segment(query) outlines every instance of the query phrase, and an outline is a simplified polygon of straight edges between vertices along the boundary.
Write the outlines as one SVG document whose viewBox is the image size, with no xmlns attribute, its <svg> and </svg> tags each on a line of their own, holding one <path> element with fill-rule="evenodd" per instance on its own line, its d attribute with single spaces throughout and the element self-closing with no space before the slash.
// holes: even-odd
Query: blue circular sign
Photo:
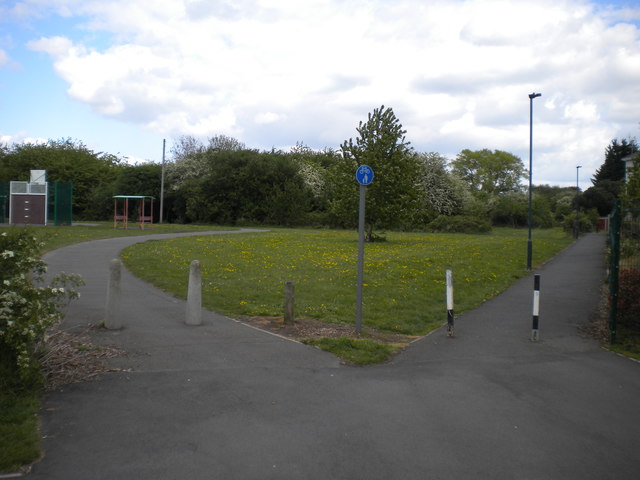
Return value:
<svg viewBox="0 0 640 480">
<path fill-rule="evenodd" d="M 356 171 L 356 179 L 360 185 L 364 186 L 369 185 L 372 181 L 374 177 L 374 173 L 370 166 L 364 165 L 360 165 Z"/>
</svg>

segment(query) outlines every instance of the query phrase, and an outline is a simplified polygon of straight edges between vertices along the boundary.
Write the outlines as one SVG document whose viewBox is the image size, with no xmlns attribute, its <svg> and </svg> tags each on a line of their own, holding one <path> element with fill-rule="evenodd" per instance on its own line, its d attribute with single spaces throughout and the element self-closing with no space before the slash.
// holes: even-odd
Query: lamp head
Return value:
<svg viewBox="0 0 640 480">
<path fill-rule="evenodd" d="M 541 95 L 541 93 L 532 93 L 528 95 L 530 99 L 534 99 L 534 98 L 542 96 Z"/>
</svg>

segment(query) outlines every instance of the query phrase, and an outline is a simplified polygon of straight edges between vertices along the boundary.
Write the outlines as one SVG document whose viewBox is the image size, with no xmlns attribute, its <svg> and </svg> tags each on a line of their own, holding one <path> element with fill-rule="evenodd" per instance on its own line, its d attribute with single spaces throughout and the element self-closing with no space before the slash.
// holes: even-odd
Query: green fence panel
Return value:
<svg viewBox="0 0 640 480">
<path fill-rule="evenodd" d="M 0 223 L 8 223 L 9 217 L 9 206 L 10 184 L 7 182 L 0 182 Z"/>
<path fill-rule="evenodd" d="M 73 184 L 69 182 L 55 182 L 54 189 L 54 223 L 56 226 L 61 225 L 72 225 L 72 215 L 73 193 Z"/>
</svg>

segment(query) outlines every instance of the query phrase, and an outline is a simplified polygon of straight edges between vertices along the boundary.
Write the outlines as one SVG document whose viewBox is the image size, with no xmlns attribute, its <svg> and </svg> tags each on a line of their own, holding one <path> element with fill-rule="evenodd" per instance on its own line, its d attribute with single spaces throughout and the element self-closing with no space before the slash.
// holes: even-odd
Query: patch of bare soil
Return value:
<svg viewBox="0 0 640 480">
<path fill-rule="evenodd" d="M 79 332 L 64 331 L 59 326 L 55 326 L 47 331 L 44 338 L 45 352 L 41 360 L 43 373 L 45 377 L 45 387 L 47 391 L 54 390 L 64 385 L 97 379 L 102 373 L 121 370 L 107 367 L 106 359 L 117 357 L 125 353 L 113 346 L 97 346 L 91 342 L 88 332 L 95 327 L 90 326 Z"/>
<path fill-rule="evenodd" d="M 313 338 L 335 338 L 339 337 L 360 338 L 367 338 L 389 344 L 407 344 L 419 337 L 406 335 L 381 332 L 368 328 L 363 327 L 360 336 L 356 335 L 354 325 L 348 325 L 328 323 L 309 318 L 300 318 L 295 320 L 294 324 L 285 324 L 282 317 L 261 317 L 254 317 L 242 318 L 241 321 L 254 327 L 269 331 L 292 339 L 299 340 Z"/>
</svg>

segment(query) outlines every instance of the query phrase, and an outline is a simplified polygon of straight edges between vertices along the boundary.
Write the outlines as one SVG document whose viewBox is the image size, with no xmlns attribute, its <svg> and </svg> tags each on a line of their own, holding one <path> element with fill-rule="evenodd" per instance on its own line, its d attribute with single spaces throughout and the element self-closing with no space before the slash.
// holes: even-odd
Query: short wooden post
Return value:
<svg viewBox="0 0 640 480">
<path fill-rule="evenodd" d="M 119 259 L 111 259 L 109 267 L 109 281 L 107 287 L 106 304 L 105 309 L 104 324 L 105 328 L 113 330 L 121 329 L 123 327 L 123 323 L 121 313 L 121 274 L 122 264 Z"/>
<path fill-rule="evenodd" d="M 201 325 L 202 321 L 201 279 L 201 266 L 199 260 L 193 260 L 190 265 L 186 311 L 185 323 L 192 326 Z"/>
<path fill-rule="evenodd" d="M 284 324 L 294 324 L 294 311 L 295 297 L 295 293 L 294 282 L 288 281 L 285 285 L 285 291 L 284 314 Z"/>
</svg>

